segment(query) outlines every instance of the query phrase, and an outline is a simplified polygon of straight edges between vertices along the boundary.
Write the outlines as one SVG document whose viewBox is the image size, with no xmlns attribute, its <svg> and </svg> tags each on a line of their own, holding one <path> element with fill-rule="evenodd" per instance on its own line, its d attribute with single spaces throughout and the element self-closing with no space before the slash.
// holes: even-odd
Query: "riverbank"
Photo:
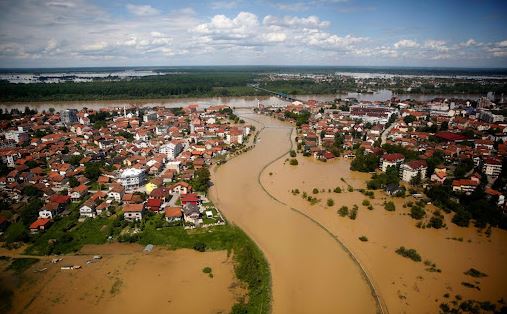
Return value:
<svg viewBox="0 0 507 314">
<path fill-rule="evenodd" d="M 375 300 L 366 281 L 357 267 L 347 254 L 330 235 L 306 218 L 294 212 L 290 208 L 275 201 L 262 189 L 257 178 L 265 166 L 282 155 L 288 153 L 290 146 L 289 138 L 292 128 L 281 122 L 265 116 L 246 114 L 240 114 L 243 119 L 253 118 L 256 128 L 260 131 L 255 148 L 229 161 L 217 169 L 212 176 L 213 186 L 210 191 L 210 197 L 228 220 L 242 228 L 257 244 L 264 253 L 272 270 L 273 313 L 334 313 L 338 312 L 359 313 L 371 313 L 377 311 Z"/>
<path fill-rule="evenodd" d="M 491 237 L 473 228 L 461 228 L 451 223 L 447 214 L 444 218 L 447 227 L 439 230 L 427 228 L 421 229 L 416 227 L 417 221 L 408 216 L 409 208 L 402 205 L 414 199 L 390 198 L 380 191 L 375 191 L 373 200 L 356 190 L 365 187 L 370 175 L 349 171 L 350 163 L 345 159 L 336 159 L 326 163 L 298 156 L 299 166 L 292 166 L 282 158 L 268 167 L 261 175 L 261 182 L 277 199 L 299 210 L 321 224 L 348 247 L 371 276 L 391 313 L 434 313 L 439 311 L 439 305 L 443 303 L 450 305 L 458 299 L 469 299 L 494 302 L 507 297 L 507 275 L 504 270 L 504 266 L 507 262 L 507 234 L 504 230 L 494 229 Z M 394 252 L 401 246 L 415 249 L 422 257 L 422 262 L 415 262 L 402 257 Z M 358 206 L 357 216 L 352 219 L 338 215 L 337 211 L 344 205 L 351 211 L 354 205 Z M 471 267 L 487 274 L 486 277 L 476 278 L 465 274 Z M 393 201 L 396 209 L 393 213 L 384 209 L 384 201 Z M 312 204 L 302 197 L 303 192 L 319 200 Z M 366 199 L 374 209 L 370 211 L 363 203 Z M 427 205 L 428 214 L 437 209 L 431 205 Z M 337 187 L 341 187 L 341 193 L 332 192 Z M 429 261 L 434 267 L 424 264 L 425 259 Z M 355 190 L 348 193 L 349 184 Z M 300 193 L 291 193 L 297 189 Z"/>
</svg>

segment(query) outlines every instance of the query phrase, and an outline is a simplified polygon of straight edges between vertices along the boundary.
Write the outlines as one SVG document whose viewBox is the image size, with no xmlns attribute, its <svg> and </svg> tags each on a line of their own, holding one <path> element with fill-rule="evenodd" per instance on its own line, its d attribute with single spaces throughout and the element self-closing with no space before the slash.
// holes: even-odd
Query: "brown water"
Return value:
<svg viewBox="0 0 507 314">
<path fill-rule="evenodd" d="M 210 192 L 211 198 L 231 222 L 241 227 L 261 248 L 270 264 L 272 274 L 273 304 L 273 313 L 374 313 L 376 309 L 375 301 L 367 284 L 358 267 L 341 247 L 327 232 L 310 220 L 271 198 L 263 189 L 258 180 L 259 175 L 267 164 L 289 150 L 291 129 L 281 122 L 264 116 L 248 115 L 258 120 L 267 126 L 259 135 L 260 141 L 254 149 L 220 166 L 212 175 L 214 185 Z"/>
<path fill-rule="evenodd" d="M 220 251 L 201 253 L 187 249 L 173 251 L 157 248 L 149 254 L 143 253 L 143 247 L 138 245 L 110 244 L 111 245 L 87 246 L 80 253 L 102 254 L 103 259 L 90 265 L 85 262 L 92 256 L 65 256 L 59 264 L 51 264 L 48 259 L 42 260 L 24 272 L 21 282 L 9 272 L 2 270 L 0 277 L 2 283 L 14 290 L 14 295 L 12 313 L 136 313 L 228 313 L 233 305 L 244 292 L 234 275 L 232 262 L 226 251 Z M 82 265 L 82 270 L 60 270 L 60 265 Z M 203 267 L 212 267 L 213 279 L 202 272 Z M 46 272 L 33 273 L 33 269 L 49 268 Z"/>
<path fill-rule="evenodd" d="M 157 106 L 173 108 L 178 107 L 182 107 L 191 104 L 198 104 L 202 107 L 225 104 L 232 107 L 245 108 L 250 108 L 257 107 L 259 102 L 266 106 L 285 106 L 287 102 L 273 96 L 243 96 L 239 97 L 217 97 L 183 98 L 151 99 L 106 100 L 96 101 L 48 101 L 26 102 L 0 102 L 0 108 L 4 110 L 10 110 L 14 107 L 22 111 L 26 107 L 40 111 L 48 111 L 50 107 L 59 111 L 70 108 L 81 109 L 85 107 L 89 108 L 98 109 L 106 107 L 118 107 L 143 106 L 152 107 Z M 298 95 L 294 97 L 303 101 L 311 99 L 322 101 L 331 101 L 337 98 L 353 97 L 365 102 L 376 101 L 385 101 L 390 100 L 392 96 L 396 96 L 401 99 L 414 99 L 420 101 L 428 101 L 436 97 L 445 98 L 453 98 L 478 99 L 482 95 L 472 94 L 453 94 L 431 95 L 403 94 L 395 95 L 390 90 L 381 90 L 376 92 L 363 94 L 353 93 L 325 95 Z"/>
<path fill-rule="evenodd" d="M 504 268 L 507 263 L 507 231 L 494 229 L 491 238 L 473 228 L 461 228 L 451 223 L 451 215 L 445 215 L 447 229 L 417 229 L 415 220 L 408 216 L 409 208 L 403 208 L 403 203 L 413 199 L 389 198 L 381 191 L 375 192 L 375 199 L 369 199 L 375 209 L 371 211 L 361 204 L 363 200 L 369 198 L 356 191 L 347 193 L 347 183 L 356 188 L 363 188 L 371 175 L 349 171 L 350 161 L 345 159 L 339 159 L 326 163 L 298 156 L 299 166 L 291 166 L 282 159 L 267 168 L 261 178 L 261 182 L 275 197 L 302 211 L 322 224 L 346 244 L 368 272 L 391 313 L 437 313 L 439 304 L 443 302 L 448 303 L 458 294 L 464 299 L 487 300 L 494 302 L 502 298 L 507 299 L 507 273 Z M 443 271 L 439 273 L 426 271 L 423 262 L 417 263 L 397 255 L 394 251 L 401 246 L 416 249 L 424 260 L 431 260 Z M 337 215 L 337 210 L 345 204 L 350 210 L 354 204 L 359 206 L 357 219 L 353 220 Z M 290 191 L 296 188 L 320 199 L 319 204 L 311 205 L 299 195 L 293 195 Z M 489 275 L 484 278 L 476 279 L 464 274 L 471 266 Z M 385 212 L 383 204 L 385 200 L 393 200 L 396 205 L 396 212 Z M 474 283 L 480 287 L 480 291 L 462 286 L 462 282 Z M 340 194 L 327 191 L 339 185 L 344 192 Z M 325 204 L 328 198 L 333 199 L 335 204 L 330 207 Z M 357 237 L 368 236 L 369 242 L 360 242 Z M 428 219 L 435 207 L 427 206 Z M 317 195 L 312 194 L 313 187 L 320 191 Z M 450 294 L 450 299 L 443 297 L 446 292 Z M 463 238 L 462 242 L 448 238 Z M 345 183 L 339 179 L 344 177 Z"/>
</svg>

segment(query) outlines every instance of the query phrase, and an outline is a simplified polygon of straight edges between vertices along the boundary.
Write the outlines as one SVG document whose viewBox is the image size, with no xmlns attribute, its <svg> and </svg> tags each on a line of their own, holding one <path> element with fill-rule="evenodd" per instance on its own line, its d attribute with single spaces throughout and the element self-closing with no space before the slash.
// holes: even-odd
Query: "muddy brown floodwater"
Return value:
<svg viewBox="0 0 507 314">
<path fill-rule="evenodd" d="M 229 161 L 213 171 L 212 178 L 214 185 L 210 192 L 211 198 L 226 216 L 229 221 L 239 226 L 259 245 L 269 262 L 272 275 L 273 313 L 373 313 L 377 311 L 375 299 L 367 282 L 358 266 L 334 238 L 315 222 L 273 199 L 260 184 L 259 177 L 264 168 L 271 162 L 287 152 L 290 147 L 291 126 L 268 117 L 240 112 L 241 117 L 255 119 L 257 128 L 265 127 L 259 134 L 259 141 L 254 149 Z"/>
<path fill-rule="evenodd" d="M 0 283 L 14 291 L 12 313 L 81 313 L 85 314 L 116 313 L 228 313 L 232 307 L 245 292 L 234 275 L 232 257 L 225 251 L 216 251 L 202 253 L 187 249 L 171 250 L 156 247 L 150 254 L 144 254 L 142 246 L 131 244 L 86 245 L 78 255 L 64 255 L 62 261 L 56 264 L 50 263 L 51 257 L 45 257 L 28 269 L 19 277 L 4 269 L 8 263 L 0 260 Z M 83 268 L 76 270 L 60 270 L 61 265 L 79 265 Z M 85 263 L 96 254 L 102 255 L 102 259 L 90 264 Z M 212 278 L 202 271 L 204 267 L 212 267 Z M 48 269 L 43 272 L 33 272 L 44 268 Z"/>
<path fill-rule="evenodd" d="M 423 229 L 415 227 L 417 222 L 408 215 L 410 209 L 402 206 L 407 202 L 416 200 L 410 197 L 404 198 L 390 198 L 381 191 L 375 191 L 375 199 L 370 199 L 357 191 L 347 192 L 348 184 L 356 189 L 365 188 L 369 174 L 350 171 L 350 160 L 340 158 L 327 162 L 322 162 L 298 155 L 299 166 L 292 166 L 282 158 L 267 167 L 261 177 L 261 182 L 274 197 L 316 220 L 345 244 L 364 267 L 379 291 L 390 313 L 438 313 L 440 303 L 450 304 L 459 295 L 465 300 L 469 299 L 496 302 L 502 298 L 507 299 L 507 273 L 504 268 L 507 263 L 507 231 L 494 228 L 490 237 L 472 227 L 466 228 L 459 227 L 451 223 L 451 214 L 444 214 L 446 227 L 438 230 L 429 228 Z M 397 255 L 394 251 L 401 246 L 416 249 L 423 259 L 431 261 L 441 272 L 430 272 L 428 266 Z M 347 206 L 350 210 L 355 204 L 359 207 L 357 217 L 354 221 L 348 217 L 340 217 L 336 211 L 342 206 Z M 463 274 L 472 267 L 488 275 L 487 277 L 475 278 Z M 313 206 L 300 195 L 305 192 L 321 201 Z M 384 201 L 392 200 L 397 208 L 394 212 L 389 212 L 384 209 Z M 426 222 L 436 208 L 432 205 L 426 205 Z M 366 198 L 373 206 L 373 210 L 369 210 L 362 203 Z M 323 256 L 331 249 L 317 246 L 322 251 L 316 256 Z M 332 190 L 338 186 L 342 188 L 343 193 L 333 193 Z M 477 288 L 464 287 L 463 282 L 474 284 Z M 326 199 L 334 199 L 334 205 L 328 207 Z M 295 196 L 290 192 L 297 188 L 301 193 Z M 357 238 L 365 235 L 369 241 L 363 242 Z M 318 189 L 319 193 L 313 194 L 314 187 Z M 265 140 L 269 140 L 266 135 L 260 136 Z M 345 286 L 349 283 L 342 281 Z"/>
</svg>

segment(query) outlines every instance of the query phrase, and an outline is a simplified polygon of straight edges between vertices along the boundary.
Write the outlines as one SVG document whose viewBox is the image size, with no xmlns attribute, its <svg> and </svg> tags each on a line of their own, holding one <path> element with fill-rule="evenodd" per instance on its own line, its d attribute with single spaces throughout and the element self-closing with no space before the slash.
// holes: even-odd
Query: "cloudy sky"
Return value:
<svg viewBox="0 0 507 314">
<path fill-rule="evenodd" d="M 479 0 L 431 0 L 417 1 L 345 0 L 272 0 L 162 1 L 22 0 L 0 0 L 0 67 L 140 66 L 145 65 L 369 65 L 507 67 L 507 1 Z"/>
</svg>

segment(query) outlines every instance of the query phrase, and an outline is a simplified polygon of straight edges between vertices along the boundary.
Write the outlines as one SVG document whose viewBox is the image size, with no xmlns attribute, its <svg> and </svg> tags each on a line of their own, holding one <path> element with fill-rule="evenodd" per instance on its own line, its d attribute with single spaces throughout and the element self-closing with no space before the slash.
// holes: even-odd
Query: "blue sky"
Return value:
<svg viewBox="0 0 507 314">
<path fill-rule="evenodd" d="M 483 67 L 507 67 L 507 1 L 479 0 L 447 1 L 302 0 L 284 1 L 265 0 L 167 1 L 21 0 L 11 1 L 0 1 L 0 67 L 112 66 L 159 65 L 281 65 L 359 65 Z"/>
</svg>

